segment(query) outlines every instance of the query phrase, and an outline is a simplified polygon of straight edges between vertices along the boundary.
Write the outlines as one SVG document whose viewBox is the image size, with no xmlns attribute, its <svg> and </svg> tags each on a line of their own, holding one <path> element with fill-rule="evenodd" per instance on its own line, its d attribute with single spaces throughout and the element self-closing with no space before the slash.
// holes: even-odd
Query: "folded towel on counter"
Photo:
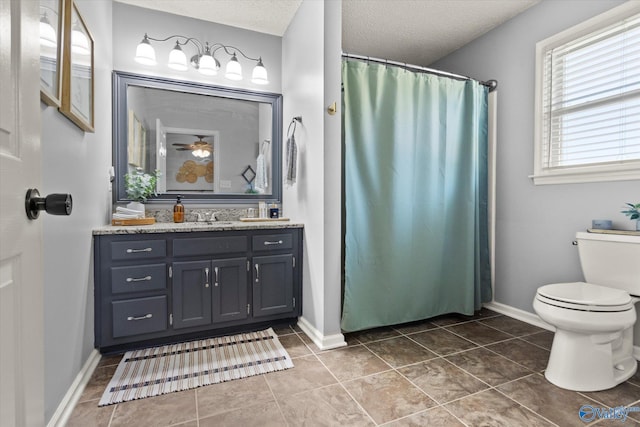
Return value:
<svg viewBox="0 0 640 427">
<path fill-rule="evenodd" d="M 287 141 L 286 146 L 286 154 L 287 164 L 286 177 L 286 181 L 288 185 L 292 185 L 296 183 L 297 165 L 297 146 L 295 140 L 295 134 L 291 134 Z"/>
<path fill-rule="evenodd" d="M 122 207 L 116 207 L 116 212 L 112 216 L 113 219 L 132 219 L 143 218 L 145 217 L 145 213 L 141 211 L 134 210 Z"/>
</svg>

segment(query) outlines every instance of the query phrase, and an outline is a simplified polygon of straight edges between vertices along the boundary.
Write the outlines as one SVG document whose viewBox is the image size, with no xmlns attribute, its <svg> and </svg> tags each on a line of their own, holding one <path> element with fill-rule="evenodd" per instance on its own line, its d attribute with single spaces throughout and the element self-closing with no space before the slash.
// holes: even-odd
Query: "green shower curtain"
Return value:
<svg viewBox="0 0 640 427">
<path fill-rule="evenodd" d="M 344 59 L 342 66 L 344 93 L 343 121 L 345 192 L 345 280 L 342 329 L 348 332 L 424 319 L 447 313 L 471 314 L 491 297 L 487 202 L 487 88 L 475 81 L 462 81 L 430 74 L 418 73 L 390 65 L 369 63 Z"/>
</svg>

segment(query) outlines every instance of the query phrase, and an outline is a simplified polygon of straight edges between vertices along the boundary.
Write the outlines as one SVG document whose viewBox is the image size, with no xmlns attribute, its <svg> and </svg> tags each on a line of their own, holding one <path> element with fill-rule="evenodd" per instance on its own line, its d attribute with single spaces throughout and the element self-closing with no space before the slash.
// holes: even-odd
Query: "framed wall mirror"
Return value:
<svg viewBox="0 0 640 427">
<path fill-rule="evenodd" d="M 146 203 L 168 203 L 181 194 L 185 203 L 255 203 L 260 200 L 281 201 L 282 181 L 281 177 L 282 95 L 251 91 L 114 71 L 113 78 L 113 153 L 115 165 L 114 202 L 127 202 L 124 175 L 136 170 L 152 173 L 157 170 L 160 174 L 157 184 L 158 195 Z M 265 164 L 260 181 L 248 179 L 245 171 L 249 168 L 255 171 L 260 157 L 260 164 Z"/>
</svg>

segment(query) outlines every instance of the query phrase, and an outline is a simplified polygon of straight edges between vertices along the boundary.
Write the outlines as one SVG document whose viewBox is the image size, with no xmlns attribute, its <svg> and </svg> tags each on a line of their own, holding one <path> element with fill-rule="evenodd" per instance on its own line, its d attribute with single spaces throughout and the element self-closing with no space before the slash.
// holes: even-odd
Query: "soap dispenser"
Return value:
<svg viewBox="0 0 640 427">
<path fill-rule="evenodd" d="M 181 202 L 181 200 L 182 196 L 178 195 L 177 198 L 176 204 L 174 205 L 173 212 L 173 219 L 174 223 L 183 223 L 184 221 L 184 207 Z"/>
</svg>

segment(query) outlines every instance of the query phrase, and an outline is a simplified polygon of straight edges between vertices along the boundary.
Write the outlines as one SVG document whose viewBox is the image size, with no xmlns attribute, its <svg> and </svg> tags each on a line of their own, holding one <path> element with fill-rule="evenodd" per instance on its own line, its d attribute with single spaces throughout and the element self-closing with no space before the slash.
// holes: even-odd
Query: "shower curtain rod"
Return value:
<svg viewBox="0 0 640 427">
<path fill-rule="evenodd" d="M 410 70 L 418 71 L 427 73 L 451 78 L 461 80 L 474 80 L 469 77 L 455 74 L 420 66 L 395 61 L 360 55 L 346 53 L 342 52 L 342 57 L 355 59 L 370 62 L 388 65 L 387 64 L 398 66 Z M 480 84 L 488 87 L 490 92 L 495 90 L 498 84 L 497 80 L 490 80 L 486 81 L 479 81 Z"/>
</svg>

